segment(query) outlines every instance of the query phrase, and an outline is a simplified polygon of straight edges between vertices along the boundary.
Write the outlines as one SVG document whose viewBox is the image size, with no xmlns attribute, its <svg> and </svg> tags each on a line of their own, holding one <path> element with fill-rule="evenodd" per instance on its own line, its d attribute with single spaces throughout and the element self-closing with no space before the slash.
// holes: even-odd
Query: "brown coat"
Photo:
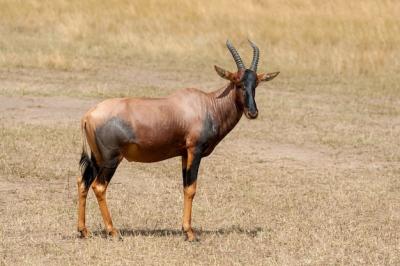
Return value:
<svg viewBox="0 0 400 266">
<path fill-rule="evenodd" d="M 85 130 L 86 135 L 92 137 L 95 141 L 88 141 L 91 149 L 95 155 L 99 165 L 106 164 L 118 158 L 125 157 L 128 161 L 147 162 L 155 162 L 173 157 L 186 155 L 187 149 L 199 145 L 203 145 L 202 156 L 209 155 L 222 138 L 233 129 L 243 114 L 243 107 L 236 99 L 236 90 L 234 84 L 229 85 L 215 92 L 206 93 L 196 89 L 187 89 L 178 91 L 167 98 L 152 99 L 148 98 L 121 98 L 105 100 L 87 112 L 82 119 L 82 125 Z"/>
</svg>

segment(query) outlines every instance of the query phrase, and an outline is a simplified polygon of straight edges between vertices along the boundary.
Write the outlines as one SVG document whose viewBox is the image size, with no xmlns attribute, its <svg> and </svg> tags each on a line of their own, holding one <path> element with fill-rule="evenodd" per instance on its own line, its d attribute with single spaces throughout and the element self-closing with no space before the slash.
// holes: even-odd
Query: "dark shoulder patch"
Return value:
<svg viewBox="0 0 400 266">
<path fill-rule="evenodd" d="M 217 136 L 218 132 L 218 130 L 215 122 L 214 122 L 212 117 L 210 113 L 207 113 L 205 118 L 203 122 L 202 128 L 199 139 L 199 144 L 207 146 L 207 144 Z"/>
</svg>

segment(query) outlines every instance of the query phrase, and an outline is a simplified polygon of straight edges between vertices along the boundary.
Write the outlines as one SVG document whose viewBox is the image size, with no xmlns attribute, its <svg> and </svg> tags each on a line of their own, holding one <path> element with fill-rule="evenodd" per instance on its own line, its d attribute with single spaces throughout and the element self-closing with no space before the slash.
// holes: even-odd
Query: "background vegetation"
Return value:
<svg viewBox="0 0 400 266">
<path fill-rule="evenodd" d="M 1 0 L 0 5 L 0 31 L 1 37 L 0 65 L 5 66 L 35 67 L 63 69 L 80 69 L 91 68 L 101 62 L 107 61 L 137 64 L 144 62 L 151 64 L 196 68 L 207 66 L 215 62 L 231 62 L 226 55 L 225 42 L 228 37 L 239 47 L 247 47 L 243 52 L 249 54 L 246 39 L 250 38 L 259 45 L 268 65 L 284 67 L 287 77 L 295 74 L 334 75 L 393 75 L 400 66 L 400 36 L 399 24 L 400 2 L 391 0 L 377 0 L 354 1 L 350 0 L 324 1 L 311 0 L 255 1 L 224 0 L 215 2 L 201 1 L 129 1 L 123 0 L 101 1 L 91 0 L 87 1 L 61 0 L 48 1 L 32 0 L 27 1 L 19 0 L 14 1 Z"/>
</svg>

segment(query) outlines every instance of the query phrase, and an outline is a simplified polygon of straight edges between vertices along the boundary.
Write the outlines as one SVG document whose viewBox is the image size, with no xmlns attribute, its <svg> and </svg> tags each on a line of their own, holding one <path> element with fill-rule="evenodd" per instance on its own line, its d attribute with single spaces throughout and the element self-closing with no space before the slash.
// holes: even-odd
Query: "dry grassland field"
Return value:
<svg viewBox="0 0 400 266">
<path fill-rule="evenodd" d="M 351 0 L 319 1 L 315 0 L 251 1 L 226 0 L 216 1 L 150 1 L 0 0 L 0 265 L 267 265 L 400 265 L 400 0 Z M 112 180 L 107 193 L 108 204 L 116 227 L 121 231 L 123 241 L 116 241 L 107 237 L 96 199 L 91 190 L 88 197 L 87 225 L 94 235 L 88 239 L 79 239 L 77 231 L 77 199 L 76 178 L 80 173 L 78 165 L 81 149 L 80 117 L 92 106 L 109 97 L 163 97 L 180 88 L 195 87 L 209 92 L 227 83 L 214 72 L 213 64 L 235 71 L 236 66 L 224 44 L 229 37 L 248 66 L 253 52 L 247 42 L 248 37 L 259 46 L 261 53 L 259 72 L 282 71 L 278 78 L 257 87 L 258 119 L 249 121 L 244 116 L 236 127 L 201 164 L 193 210 L 193 225 L 200 238 L 200 242 L 186 243 L 180 229 L 183 201 L 180 157 L 152 164 L 122 162 Z"/>
</svg>

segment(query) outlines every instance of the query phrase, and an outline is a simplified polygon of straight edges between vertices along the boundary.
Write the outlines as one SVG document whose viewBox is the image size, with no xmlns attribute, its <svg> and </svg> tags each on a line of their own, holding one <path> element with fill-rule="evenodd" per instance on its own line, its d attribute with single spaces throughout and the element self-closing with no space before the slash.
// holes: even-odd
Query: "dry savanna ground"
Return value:
<svg viewBox="0 0 400 266">
<path fill-rule="evenodd" d="M 302 265 L 351 264 L 400 265 L 400 2 L 387 0 L 337 1 L 288 0 L 282 1 L 134 1 L 0 0 L 0 265 L 84 264 L 103 265 L 139 264 Z M 258 87 L 256 99 L 260 113 L 258 120 L 249 121 L 245 117 L 208 158 L 202 161 L 193 211 L 193 223 L 202 241 L 194 243 L 185 242 L 181 233 L 182 197 L 180 159 L 176 158 L 154 164 L 122 163 L 112 180 L 107 196 L 114 223 L 121 231 L 123 241 L 113 241 L 106 237 L 100 213 L 93 192 L 88 197 L 87 225 L 95 234 L 88 240 L 79 239 L 76 230 L 76 181 L 81 144 L 79 119 L 88 108 L 106 97 L 164 96 L 179 88 L 194 87 L 209 91 L 226 83 L 214 73 L 213 64 L 234 70 L 234 63 L 223 44 L 230 37 L 248 64 L 252 53 L 246 39 L 250 38 L 259 45 L 261 52 L 259 71 L 282 71 L 276 79 Z"/>
</svg>

